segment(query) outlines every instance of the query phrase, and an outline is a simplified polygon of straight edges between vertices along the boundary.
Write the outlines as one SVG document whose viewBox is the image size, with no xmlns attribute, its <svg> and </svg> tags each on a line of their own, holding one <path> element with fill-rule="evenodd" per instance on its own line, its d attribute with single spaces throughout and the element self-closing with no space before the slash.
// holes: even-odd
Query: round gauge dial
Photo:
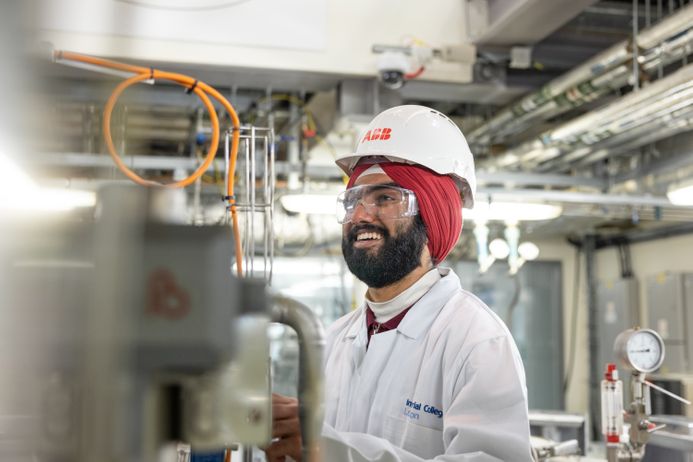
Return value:
<svg viewBox="0 0 693 462">
<path fill-rule="evenodd" d="M 657 370 L 662 364 L 664 357 L 664 343 L 658 333 L 650 329 L 630 329 L 621 333 L 617 338 L 615 344 L 615 353 L 622 361 L 627 369 L 648 373 Z"/>
</svg>

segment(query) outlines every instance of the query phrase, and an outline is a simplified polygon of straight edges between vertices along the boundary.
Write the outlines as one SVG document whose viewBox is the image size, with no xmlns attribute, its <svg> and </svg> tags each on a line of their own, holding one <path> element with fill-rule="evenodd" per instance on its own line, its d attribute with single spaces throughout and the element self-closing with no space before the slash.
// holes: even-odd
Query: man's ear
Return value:
<svg viewBox="0 0 693 462">
<path fill-rule="evenodd" d="M 420 263 L 422 267 L 426 267 L 430 268 L 434 267 L 437 263 L 433 261 L 433 259 L 430 253 L 428 245 L 429 241 L 427 237 L 421 255 Z"/>
</svg>

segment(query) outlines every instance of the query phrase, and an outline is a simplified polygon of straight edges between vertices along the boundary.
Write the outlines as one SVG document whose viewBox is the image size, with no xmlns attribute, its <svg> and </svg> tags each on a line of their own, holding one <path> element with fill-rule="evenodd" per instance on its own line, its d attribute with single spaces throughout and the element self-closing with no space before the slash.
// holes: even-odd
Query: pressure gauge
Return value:
<svg viewBox="0 0 693 462">
<path fill-rule="evenodd" d="M 648 373 L 655 371 L 661 366 L 664 359 L 665 350 L 663 341 L 659 334 L 653 330 L 649 329 L 629 329 L 620 333 L 617 337 L 614 344 L 614 352 L 616 356 L 622 363 L 625 368 L 634 371 Z"/>
</svg>

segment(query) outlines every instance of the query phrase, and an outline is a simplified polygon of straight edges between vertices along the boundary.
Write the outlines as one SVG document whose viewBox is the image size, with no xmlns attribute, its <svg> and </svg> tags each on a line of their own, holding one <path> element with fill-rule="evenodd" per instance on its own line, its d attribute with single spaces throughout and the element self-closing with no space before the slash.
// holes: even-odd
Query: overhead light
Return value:
<svg viewBox="0 0 693 462">
<path fill-rule="evenodd" d="M 537 203 L 503 202 L 495 202 L 487 203 L 479 201 L 471 210 L 463 209 L 463 218 L 475 221 L 497 221 L 512 222 L 548 220 L 553 219 L 561 215 L 562 211 L 562 207 L 556 205 Z"/>
<path fill-rule="evenodd" d="M 500 238 L 496 238 L 490 242 L 489 246 L 489 250 L 491 254 L 494 258 L 499 260 L 507 258 L 510 252 L 510 248 L 507 242 Z"/>
<path fill-rule="evenodd" d="M 64 212 L 72 210 L 79 207 L 91 207 L 95 205 L 96 201 L 96 194 L 92 191 L 75 190 L 71 189 L 47 188 L 36 187 L 20 191 L 19 189 L 13 197 L 0 197 L 0 209 L 18 213 L 47 212 Z"/>
<path fill-rule="evenodd" d="M 667 192 L 667 196 L 670 202 L 675 205 L 688 206 L 693 206 L 693 180 L 689 180 L 684 182 L 671 186 Z"/>
<path fill-rule="evenodd" d="M 0 193 L 1 197 L 11 196 L 19 191 L 26 190 L 37 186 L 32 179 L 14 162 L 4 153 L 0 151 Z"/>
<path fill-rule="evenodd" d="M 47 212 L 56 212 L 67 211 L 79 207 L 86 207 L 93 206 L 96 201 L 95 192 L 60 188 L 43 188 L 38 185 L 15 163 L 8 157 L 0 152 L 0 210 L 9 211 L 16 213 Z"/>
<path fill-rule="evenodd" d="M 521 258 L 526 261 L 531 261 L 536 259 L 539 255 L 539 249 L 536 244 L 531 242 L 527 241 L 522 243 L 518 247 L 518 252 Z"/>
<path fill-rule="evenodd" d="M 331 215 L 335 215 L 336 211 L 336 195 L 332 194 L 288 194 L 281 196 L 280 201 L 283 208 L 289 212 L 296 213 L 312 214 Z"/>
</svg>

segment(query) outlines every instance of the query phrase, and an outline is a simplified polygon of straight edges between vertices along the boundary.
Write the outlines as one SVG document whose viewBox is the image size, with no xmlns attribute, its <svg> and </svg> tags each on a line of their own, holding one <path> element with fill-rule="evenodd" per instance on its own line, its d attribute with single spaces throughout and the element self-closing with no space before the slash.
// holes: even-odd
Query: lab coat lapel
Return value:
<svg viewBox="0 0 693 462">
<path fill-rule="evenodd" d="M 347 339 L 351 339 L 352 343 L 351 348 L 352 364 L 354 372 L 358 372 L 365 356 L 367 345 L 367 332 L 365 310 L 365 302 L 359 309 L 360 313 L 351 326 L 346 336 Z"/>
</svg>

